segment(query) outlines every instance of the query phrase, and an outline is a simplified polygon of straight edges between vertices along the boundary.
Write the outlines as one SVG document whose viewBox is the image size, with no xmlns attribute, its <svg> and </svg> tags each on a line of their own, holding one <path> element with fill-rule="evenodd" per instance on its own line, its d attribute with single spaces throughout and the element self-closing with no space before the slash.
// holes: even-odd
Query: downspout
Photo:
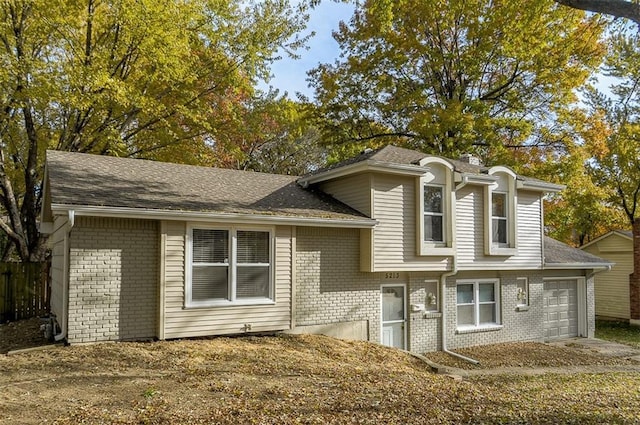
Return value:
<svg viewBox="0 0 640 425">
<path fill-rule="evenodd" d="M 440 277 L 440 292 L 442 316 L 441 317 L 441 341 L 442 351 L 448 354 L 474 364 L 479 364 L 479 361 L 451 351 L 447 347 L 447 325 L 446 314 L 447 310 L 446 301 L 446 281 L 448 277 L 456 275 L 458 273 L 457 264 L 457 256 L 454 252 L 452 259 L 452 266 L 451 271 L 443 273 Z M 462 182 L 456 186 L 455 190 L 457 191 L 468 184 L 468 177 L 463 176 Z"/>
<path fill-rule="evenodd" d="M 69 240 L 71 231 L 75 223 L 75 210 L 68 210 L 68 219 L 67 228 L 64 235 L 63 250 L 64 248 L 63 273 L 63 299 L 62 308 L 63 312 L 60 325 L 61 329 L 60 333 L 54 336 L 54 341 L 62 341 L 67 337 L 68 321 L 69 282 L 70 282 L 69 272 L 70 254 L 69 256 L 70 246 Z"/>
<path fill-rule="evenodd" d="M 441 339 L 442 351 L 448 354 L 474 364 L 479 364 L 479 361 L 451 351 L 447 347 L 447 331 L 446 320 L 447 316 L 446 313 L 447 309 L 445 299 L 446 301 L 446 279 L 451 276 L 453 276 L 458 273 L 456 257 L 455 254 L 452 259 L 452 267 L 451 271 L 443 273 L 440 278 L 440 282 L 441 288 L 440 293 L 442 313 L 441 320 Z"/>
</svg>

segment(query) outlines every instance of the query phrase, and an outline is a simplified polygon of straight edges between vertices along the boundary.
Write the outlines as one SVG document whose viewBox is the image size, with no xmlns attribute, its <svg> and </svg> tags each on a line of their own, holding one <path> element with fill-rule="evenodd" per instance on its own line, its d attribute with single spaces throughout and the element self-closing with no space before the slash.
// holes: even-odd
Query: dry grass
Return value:
<svg viewBox="0 0 640 425">
<path fill-rule="evenodd" d="M 594 352 L 577 348 L 562 347 L 532 342 L 516 342 L 512 343 L 497 344 L 459 349 L 452 351 L 479 361 L 478 366 L 442 352 L 429 353 L 424 356 L 430 360 L 441 365 L 470 370 L 474 370 L 502 368 L 546 368 L 576 366 L 604 366 L 633 365 L 638 363 L 625 358 L 615 357 L 606 357 Z"/>
<path fill-rule="evenodd" d="M 640 423 L 640 375 L 636 372 L 608 374 L 585 374 L 529 376 L 512 375 L 475 377 L 461 382 L 433 373 L 426 364 L 403 352 L 363 342 L 348 342 L 318 336 L 223 338 L 145 343 L 123 343 L 62 347 L 8 356 L 0 356 L 0 423 L 111 424 L 162 424 L 184 423 L 231 424 L 334 424 L 549 423 Z M 505 344 L 474 349 L 470 354 L 485 359 L 484 364 L 511 365 L 514 357 L 516 363 L 557 365 L 606 360 L 576 355 L 574 350 L 542 345 Z M 525 359 L 535 351 L 535 362 Z"/>
</svg>

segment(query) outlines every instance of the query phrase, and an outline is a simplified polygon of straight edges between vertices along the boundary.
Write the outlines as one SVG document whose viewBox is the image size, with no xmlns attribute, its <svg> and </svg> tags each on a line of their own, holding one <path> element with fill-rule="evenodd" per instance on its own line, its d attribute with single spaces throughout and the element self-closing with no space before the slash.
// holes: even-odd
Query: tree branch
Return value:
<svg viewBox="0 0 640 425">
<path fill-rule="evenodd" d="M 640 25 L 640 4 L 634 2 L 622 0 L 554 0 L 559 4 L 576 9 L 615 16 L 615 17 L 626 18 Z"/>
</svg>

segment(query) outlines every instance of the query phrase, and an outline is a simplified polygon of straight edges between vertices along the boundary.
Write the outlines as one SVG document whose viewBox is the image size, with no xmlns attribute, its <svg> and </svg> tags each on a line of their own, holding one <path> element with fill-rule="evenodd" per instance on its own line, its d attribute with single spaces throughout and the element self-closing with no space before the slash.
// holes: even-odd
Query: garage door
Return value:
<svg viewBox="0 0 640 425">
<path fill-rule="evenodd" d="M 572 337 L 578 336 L 578 303 L 577 284 L 576 280 L 551 280 L 544 283 L 544 319 L 545 339 L 549 340 Z"/>
</svg>

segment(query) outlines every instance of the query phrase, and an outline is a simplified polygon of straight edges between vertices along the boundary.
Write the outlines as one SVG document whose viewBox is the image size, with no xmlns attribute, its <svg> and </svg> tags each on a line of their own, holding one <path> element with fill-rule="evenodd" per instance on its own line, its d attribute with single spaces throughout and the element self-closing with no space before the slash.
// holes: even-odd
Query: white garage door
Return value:
<svg viewBox="0 0 640 425">
<path fill-rule="evenodd" d="M 544 283 L 544 319 L 545 339 L 549 340 L 572 337 L 578 336 L 578 301 L 577 284 L 576 280 L 551 280 Z"/>
</svg>

